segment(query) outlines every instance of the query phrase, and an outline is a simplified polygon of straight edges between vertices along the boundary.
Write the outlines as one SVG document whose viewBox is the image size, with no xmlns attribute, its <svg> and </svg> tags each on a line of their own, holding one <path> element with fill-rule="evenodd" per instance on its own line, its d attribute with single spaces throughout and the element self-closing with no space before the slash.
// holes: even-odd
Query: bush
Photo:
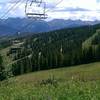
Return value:
<svg viewBox="0 0 100 100">
<path fill-rule="evenodd" d="M 0 81 L 2 81 L 6 79 L 7 79 L 7 74 L 5 70 L 4 70 L 0 72 Z"/>
<path fill-rule="evenodd" d="M 58 80 L 53 76 L 51 77 L 47 78 L 49 79 L 43 80 L 39 83 L 41 84 L 39 85 L 51 85 L 55 87 L 59 86 L 58 85 Z"/>
</svg>

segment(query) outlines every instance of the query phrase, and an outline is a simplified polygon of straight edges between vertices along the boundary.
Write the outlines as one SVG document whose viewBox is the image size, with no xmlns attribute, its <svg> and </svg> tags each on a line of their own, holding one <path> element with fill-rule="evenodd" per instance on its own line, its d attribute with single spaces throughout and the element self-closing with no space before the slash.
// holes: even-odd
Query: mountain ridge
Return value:
<svg viewBox="0 0 100 100">
<path fill-rule="evenodd" d="M 0 35 L 9 35 L 14 34 L 18 32 L 25 33 L 23 32 L 34 33 L 46 32 L 56 30 L 58 29 L 69 28 L 83 26 L 88 25 L 92 25 L 100 23 L 99 21 L 92 21 L 94 22 L 90 21 L 85 21 L 77 20 L 73 20 L 67 19 L 69 20 L 59 19 L 54 19 L 50 21 L 35 21 L 31 19 L 21 18 L 9 18 L 5 20 L 1 19 L 0 22 Z M 25 27 L 26 25 L 26 29 Z M 29 24 L 31 25 L 28 25 Z"/>
</svg>

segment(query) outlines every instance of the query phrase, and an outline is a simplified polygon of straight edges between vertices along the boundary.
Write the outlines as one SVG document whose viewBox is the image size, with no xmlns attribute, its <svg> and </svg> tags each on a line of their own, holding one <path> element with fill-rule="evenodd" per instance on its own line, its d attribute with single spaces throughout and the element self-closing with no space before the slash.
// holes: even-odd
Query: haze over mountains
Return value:
<svg viewBox="0 0 100 100">
<path fill-rule="evenodd" d="M 70 20 L 59 19 L 55 19 L 47 22 L 48 21 L 35 21 L 31 19 L 21 18 L 8 18 L 6 21 L 2 19 L 0 21 L 0 35 L 9 35 L 14 34 L 18 32 L 25 33 L 23 32 L 34 33 L 45 32 L 58 29 L 67 28 L 82 26 L 87 25 L 92 25 L 100 23 L 99 21 L 86 21 L 76 20 L 72 20 L 68 19 Z"/>
</svg>

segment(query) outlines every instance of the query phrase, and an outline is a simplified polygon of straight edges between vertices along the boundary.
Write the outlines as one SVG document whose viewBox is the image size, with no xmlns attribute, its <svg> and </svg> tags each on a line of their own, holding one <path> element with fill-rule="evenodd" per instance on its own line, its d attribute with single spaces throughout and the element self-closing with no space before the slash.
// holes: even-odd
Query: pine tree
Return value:
<svg viewBox="0 0 100 100">
<path fill-rule="evenodd" d="M 0 81 L 2 81 L 7 78 L 6 72 L 4 67 L 3 64 L 2 56 L 0 54 Z"/>
</svg>

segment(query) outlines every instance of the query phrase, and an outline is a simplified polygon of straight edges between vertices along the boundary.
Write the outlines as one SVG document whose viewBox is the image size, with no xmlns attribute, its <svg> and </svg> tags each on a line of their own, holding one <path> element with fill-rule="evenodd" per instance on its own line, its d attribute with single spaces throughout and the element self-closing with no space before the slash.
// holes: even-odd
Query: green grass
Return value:
<svg viewBox="0 0 100 100">
<path fill-rule="evenodd" d="M 0 84 L 0 100 L 100 100 L 100 62 L 96 62 L 98 63 L 87 64 L 85 65 L 75 66 L 67 68 L 63 68 L 51 70 L 49 70 L 37 72 L 32 73 L 16 77 L 10 79 L 5 81 Z"/>
</svg>

